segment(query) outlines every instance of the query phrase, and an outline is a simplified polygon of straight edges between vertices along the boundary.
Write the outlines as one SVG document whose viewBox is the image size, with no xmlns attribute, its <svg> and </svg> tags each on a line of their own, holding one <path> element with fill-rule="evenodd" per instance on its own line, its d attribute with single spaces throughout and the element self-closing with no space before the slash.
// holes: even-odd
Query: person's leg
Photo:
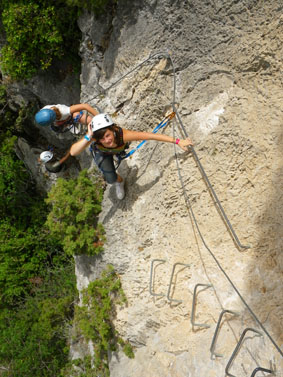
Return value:
<svg viewBox="0 0 283 377">
<path fill-rule="evenodd" d="M 106 155 L 102 153 L 98 152 L 95 152 L 94 160 L 96 164 L 102 173 L 107 183 L 112 184 L 113 184 L 118 181 L 118 176 L 116 172 L 112 155 Z"/>
<path fill-rule="evenodd" d="M 101 171 L 107 183 L 111 184 L 115 184 L 116 192 L 118 199 L 123 199 L 125 195 L 123 178 L 119 175 L 116 172 L 112 155 L 103 155 L 102 153 L 96 152 L 95 154 L 94 161 Z"/>
<path fill-rule="evenodd" d="M 68 150 L 68 152 L 64 155 L 66 156 L 64 156 L 59 160 L 59 164 L 63 164 L 70 156 L 70 150 Z"/>
</svg>

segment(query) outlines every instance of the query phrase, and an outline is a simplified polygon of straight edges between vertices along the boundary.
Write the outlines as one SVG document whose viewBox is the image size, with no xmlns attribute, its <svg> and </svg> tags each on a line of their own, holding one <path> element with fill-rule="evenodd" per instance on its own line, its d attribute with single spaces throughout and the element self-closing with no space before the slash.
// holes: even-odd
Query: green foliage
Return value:
<svg viewBox="0 0 283 377">
<path fill-rule="evenodd" d="M 8 96 L 6 87 L 4 85 L 0 85 L 0 115 L 1 113 L 0 120 L 0 142 L 2 142 L 5 137 L 7 137 L 6 133 L 13 130 L 13 126 L 17 118 L 17 114 L 14 110 L 13 112 L 8 105 Z"/>
<path fill-rule="evenodd" d="M 17 0 L 2 0 L 0 4 L 0 10 L 2 10 L 2 21 L 6 36 L 7 44 L 2 48 L 0 61 L 3 71 L 13 79 L 21 79 L 30 78 L 40 70 L 46 70 L 51 66 L 55 59 L 68 58 L 73 64 L 74 70 L 78 63 L 78 51 L 81 35 L 77 22 L 78 17 L 81 11 L 85 9 L 91 10 L 98 15 L 106 11 L 108 6 L 117 2 L 117 0 L 31 0 L 27 1 Z"/>
<path fill-rule="evenodd" d="M 87 377 L 94 376 L 109 377 L 108 358 L 108 351 L 116 351 L 118 342 L 126 346 L 125 350 L 127 355 L 134 356 L 130 343 L 125 343 L 120 337 L 119 339 L 112 323 L 115 313 L 115 303 L 125 303 L 126 299 L 122 289 L 120 280 L 113 267 L 109 265 L 106 270 L 102 272 L 101 278 L 94 281 L 89 284 L 88 288 L 82 291 L 82 306 L 75 306 L 75 315 L 74 322 L 79 328 L 86 340 L 91 340 L 94 345 L 94 354 L 93 367 L 89 368 L 90 362 L 89 357 L 83 360 L 79 359 L 74 361 L 73 364 L 81 369 L 76 375 L 76 368 L 72 372 L 73 376 Z"/>
<path fill-rule="evenodd" d="M 37 72 L 38 68 L 46 69 L 50 66 L 54 57 L 63 55 L 61 48 L 63 39 L 57 24 L 56 11 L 54 6 L 43 7 L 33 1 L 28 3 L 22 3 L 10 4 L 9 7 L 5 8 L 2 15 L 3 24 L 6 32 L 7 44 L 3 48 L 1 52 L 1 64 L 4 71 L 9 73 L 12 78 L 30 77 Z"/>
<path fill-rule="evenodd" d="M 44 227 L 47 215 L 47 205 L 44 200 L 36 191 L 33 183 L 23 164 L 17 157 L 14 150 L 15 136 L 10 135 L 15 131 L 15 127 L 1 123 L 0 140 L 0 340 L 0 353 L 1 377 L 24 377 L 28 376 L 39 377 L 50 377 L 59 376 L 61 369 L 67 364 L 69 348 L 67 343 L 68 329 L 73 313 L 73 304 L 76 297 L 74 266 L 71 262 L 73 258 L 68 257 L 63 251 L 59 240 Z M 14 113 L 20 127 L 26 116 L 25 112 Z M 0 87 L 0 106 L 6 102 L 1 100 L 6 96 L 5 89 Z M 6 112 L 2 112 L 1 120 L 6 116 Z"/>
<path fill-rule="evenodd" d="M 67 181 L 59 178 L 50 191 L 46 202 L 52 207 L 47 219 L 46 224 L 50 230 L 51 234 L 61 239 L 64 250 L 67 255 L 76 255 L 83 254 L 94 255 L 100 253 L 103 249 L 103 244 L 104 238 L 102 225 L 98 223 L 98 215 L 101 210 L 101 205 L 103 194 L 102 188 L 98 181 L 94 182 L 90 179 L 86 170 L 83 170 L 76 179 L 71 179 Z"/>
<path fill-rule="evenodd" d="M 130 343 L 128 342 L 126 343 L 124 343 L 123 347 L 123 351 L 128 358 L 132 358 L 132 360 L 135 356 L 134 355 L 133 349 Z"/>
<path fill-rule="evenodd" d="M 28 294 L 32 288 L 31 280 L 37 277 L 43 278 L 47 266 L 61 262 L 65 263 L 66 257 L 62 253 L 62 249 L 58 241 L 55 237 L 49 235 L 47 231 L 43 226 L 46 220 L 47 211 L 47 207 L 41 196 L 36 193 L 29 175 L 26 170 L 23 163 L 16 156 L 14 150 L 15 137 L 7 137 L 3 140 L 0 150 L 0 292 L 1 306 L 11 305 L 17 302 Z"/>
<path fill-rule="evenodd" d="M 22 218 L 26 216 L 26 212 L 30 210 L 28 207 L 31 202 L 31 197 L 30 197 L 27 189 L 30 188 L 29 181 L 29 177 L 23 163 L 16 157 L 14 150 L 14 146 L 16 138 L 15 136 L 11 137 L 7 137 L 0 148 L 0 218 L 8 217 L 19 223 Z"/>
<path fill-rule="evenodd" d="M 7 369 L 2 368 L 1 376 L 6 377 L 25 377 L 29 376 L 38 377 L 50 377 L 59 376 L 60 370 L 67 364 L 69 350 L 67 340 L 68 334 L 68 330 L 73 313 L 73 305 L 76 295 L 74 266 L 70 264 L 65 267 L 54 270 L 46 276 L 44 281 L 38 281 L 39 288 L 35 288 L 33 296 L 28 297 L 23 305 L 16 309 L 5 309 L 0 312 L 0 364 Z"/>
</svg>

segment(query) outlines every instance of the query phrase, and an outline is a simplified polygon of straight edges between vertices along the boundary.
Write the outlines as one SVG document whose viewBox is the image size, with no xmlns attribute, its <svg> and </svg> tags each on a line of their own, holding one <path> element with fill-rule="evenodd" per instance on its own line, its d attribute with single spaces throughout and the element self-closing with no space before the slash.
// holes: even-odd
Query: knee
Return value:
<svg viewBox="0 0 283 377">
<path fill-rule="evenodd" d="M 107 183 L 110 184 L 114 184 L 117 180 L 117 174 L 114 172 L 110 174 L 104 174 L 104 177 Z"/>
</svg>

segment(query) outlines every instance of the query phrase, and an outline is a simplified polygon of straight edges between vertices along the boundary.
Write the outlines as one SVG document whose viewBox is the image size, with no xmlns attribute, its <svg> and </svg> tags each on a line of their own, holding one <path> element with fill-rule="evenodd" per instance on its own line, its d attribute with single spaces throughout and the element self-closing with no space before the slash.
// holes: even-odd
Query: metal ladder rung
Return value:
<svg viewBox="0 0 283 377">
<path fill-rule="evenodd" d="M 174 264 L 173 267 L 172 271 L 169 285 L 167 295 L 167 299 L 171 302 L 179 302 L 179 303 L 183 302 L 183 300 L 179 300 L 170 298 L 170 294 L 172 283 L 173 278 L 175 269 L 177 265 L 182 265 L 187 267 L 191 267 L 190 266 L 189 264 L 180 263 L 178 262 Z"/>
<path fill-rule="evenodd" d="M 233 315 L 235 316 L 239 316 L 239 313 L 229 310 L 224 310 L 220 313 L 219 317 L 215 331 L 212 341 L 210 349 L 211 354 L 211 358 L 220 357 L 224 357 L 222 356 L 224 355 L 215 353 L 216 341 L 218 337 L 219 334 L 221 321 L 224 315 L 224 314 L 228 313 Z"/>
<path fill-rule="evenodd" d="M 149 290 L 150 294 L 154 296 L 158 296 L 161 297 L 166 295 L 162 293 L 154 293 L 153 290 L 153 266 L 154 262 L 159 262 L 164 263 L 167 261 L 163 259 L 153 259 L 151 263 L 150 278 Z"/>
<path fill-rule="evenodd" d="M 200 286 L 206 287 L 205 289 L 213 287 L 213 285 L 209 284 L 205 284 L 199 283 L 197 284 L 196 284 L 194 288 L 193 299 L 192 305 L 191 318 L 191 323 L 194 329 L 194 326 L 196 326 L 200 327 L 209 328 L 210 326 L 211 325 L 203 324 L 196 323 L 194 322 L 195 318 L 195 308 L 196 304 L 197 288 Z"/>
<path fill-rule="evenodd" d="M 260 367 L 257 367 L 253 372 L 251 376 L 252 377 L 254 377 L 258 371 L 261 371 L 266 372 L 270 374 L 274 374 L 274 371 L 264 368 Z"/>
<path fill-rule="evenodd" d="M 225 369 L 225 372 L 227 376 L 232 377 L 237 377 L 228 372 L 240 348 L 242 343 L 245 336 L 248 331 L 251 331 L 257 334 L 257 336 L 262 336 L 263 334 L 257 330 L 256 330 L 252 328 L 246 328 L 241 335 L 241 336 L 230 358 Z"/>
</svg>

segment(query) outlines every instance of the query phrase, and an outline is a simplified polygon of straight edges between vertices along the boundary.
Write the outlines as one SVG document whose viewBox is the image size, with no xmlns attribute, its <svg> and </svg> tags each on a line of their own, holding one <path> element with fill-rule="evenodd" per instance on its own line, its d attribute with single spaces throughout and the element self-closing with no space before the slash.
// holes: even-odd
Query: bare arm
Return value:
<svg viewBox="0 0 283 377">
<path fill-rule="evenodd" d="M 91 124 L 89 122 L 88 127 L 88 133 L 86 134 L 90 141 L 89 141 L 84 137 L 82 138 L 71 146 L 70 150 L 70 154 L 73 156 L 79 155 L 82 151 L 86 149 L 94 140 L 92 137 L 93 133 L 91 128 Z"/>
<path fill-rule="evenodd" d="M 76 113 L 74 112 L 79 112 L 83 110 L 85 110 L 94 116 L 99 114 L 99 112 L 88 104 L 81 103 L 83 104 L 78 104 L 70 106 L 70 110 L 71 114 Z"/>
<path fill-rule="evenodd" d="M 162 134 L 155 133 L 143 132 L 134 131 L 123 129 L 123 136 L 124 142 L 136 141 L 143 140 L 154 140 L 164 142 L 174 143 L 175 144 L 177 139 L 173 138 L 173 137 Z M 192 141 L 188 138 L 186 139 L 180 139 L 178 146 L 182 149 L 186 151 L 188 146 L 193 145 Z"/>
</svg>

